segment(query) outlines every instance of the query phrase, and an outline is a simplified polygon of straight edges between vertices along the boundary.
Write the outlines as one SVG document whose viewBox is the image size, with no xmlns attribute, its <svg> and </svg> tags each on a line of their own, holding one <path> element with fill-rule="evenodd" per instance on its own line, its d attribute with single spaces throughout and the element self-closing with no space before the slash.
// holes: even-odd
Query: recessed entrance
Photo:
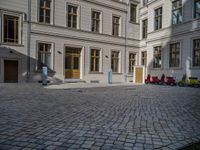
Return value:
<svg viewBox="0 0 200 150">
<path fill-rule="evenodd" d="M 18 61 L 14 60 L 4 60 L 4 82 L 7 83 L 14 83 L 18 82 Z"/>
<path fill-rule="evenodd" d="M 65 78 L 68 79 L 80 79 L 80 58 L 81 50 L 80 48 L 76 48 L 66 47 L 65 54 Z"/>
</svg>

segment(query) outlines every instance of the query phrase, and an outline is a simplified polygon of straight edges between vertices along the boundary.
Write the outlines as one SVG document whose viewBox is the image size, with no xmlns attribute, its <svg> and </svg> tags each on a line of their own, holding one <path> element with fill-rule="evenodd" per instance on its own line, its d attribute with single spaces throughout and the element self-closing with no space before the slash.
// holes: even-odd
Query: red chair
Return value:
<svg viewBox="0 0 200 150">
<path fill-rule="evenodd" d="M 155 84 L 159 84 L 160 82 L 160 81 L 157 76 L 152 76 L 152 81 L 151 79 L 150 83 Z"/>
<path fill-rule="evenodd" d="M 150 83 L 150 79 L 151 77 L 149 73 L 146 80 L 145 78 L 145 83 L 148 84 Z"/>
<path fill-rule="evenodd" d="M 166 79 L 165 83 L 168 85 L 176 85 L 176 82 L 174 78 L 172 77 L 166 77 Z"/>
</svg>

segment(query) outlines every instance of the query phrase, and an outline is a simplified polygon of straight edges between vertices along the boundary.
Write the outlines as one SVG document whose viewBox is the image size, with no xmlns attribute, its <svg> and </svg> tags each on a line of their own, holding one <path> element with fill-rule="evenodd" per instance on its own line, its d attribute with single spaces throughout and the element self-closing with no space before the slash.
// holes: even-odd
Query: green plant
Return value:
<svg viewBox="0 0 200 150">
<path fill-rule="evenodd" d="M 179 81 L 178 82 L 179 87 L 180 86 L 184 86 L 185 85 L 185 81 L 181 80 Z"/>
<path fill-rule="evenodd" d="M 182 81 L 186 82 L 187 77 L 185 73 L 182 78 Z"/>
<path fill-rule="evenodd" d="M 194 79 L 190 79 L 188 82 L 188 85 L 192 86 L 196 86 L 200 84 L 198 80 Z"/>
</svg>

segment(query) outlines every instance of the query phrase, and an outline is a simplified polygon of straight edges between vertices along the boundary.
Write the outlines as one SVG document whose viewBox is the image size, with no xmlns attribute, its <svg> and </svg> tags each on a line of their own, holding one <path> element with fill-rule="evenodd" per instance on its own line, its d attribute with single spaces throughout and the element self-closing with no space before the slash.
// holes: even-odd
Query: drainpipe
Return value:
<svg viewBox="0 0 200 150">
<path fill-rule="evenodd" d="M 126 65 L 127 61 L 126 57 L 127 53 L 127 28 L 128 14 L 128 8 L 129 2 L 127 1 L 126 7 L 126 11 L 125 24 L 125 46 L 124 44 L 125 48 L 125 50 L 124 54 L 125 52 L 124 57 L 125 55 L 124 60 L 124 72 L 125 82 L 127 82 L 127 75 L 126 71 L 127 73 L 126 68 L 127 68 Z"/>
<path fill-rule="evenodd" d="M 27 27 L 27 81 L 29 81 L 30 77 L 30 60 L 31 62 L 30 58 L 31 56 L 30 55 L 30 51 L 31 37 L 31 32 L 30 34 L 31 30 L 31 0 L 28 0 L 28 9 L 27 24 L 28 22 Z"/>
</svg>

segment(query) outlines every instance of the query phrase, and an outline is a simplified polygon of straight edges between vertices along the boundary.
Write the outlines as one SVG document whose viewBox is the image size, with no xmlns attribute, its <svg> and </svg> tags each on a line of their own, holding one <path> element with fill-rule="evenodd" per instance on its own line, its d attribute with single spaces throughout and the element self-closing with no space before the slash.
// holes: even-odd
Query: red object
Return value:
<svg viewBox="0 0 200 150">
<path fill-rule="evenodd" d="M 146 80 L 145 78 L 145 82 L 146 84 L 150 83 L 150 79 L 151 77 L 149 73 Z"/>
<path fill-rule="evenodd" d="M 176 82 L 173 77 L 166 77 L 166 79 L 165 83 L 168 85 L 176 85 Z"/>
<path fill-rule="evenodd" d="M 159 84 L 160 82 L 160 81 L 157 76 L 152 76 L 152 80 L 149 82 L 155 84 Z"/>
</svg>

